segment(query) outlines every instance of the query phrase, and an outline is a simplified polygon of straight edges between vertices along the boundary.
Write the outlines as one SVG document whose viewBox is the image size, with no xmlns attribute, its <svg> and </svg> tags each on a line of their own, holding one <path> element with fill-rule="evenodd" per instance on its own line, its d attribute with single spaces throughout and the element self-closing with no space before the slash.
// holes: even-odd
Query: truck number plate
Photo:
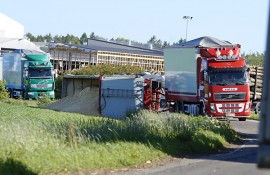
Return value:
<svg viewBox="0 0 270 175">
<path fill-rule="evenodd" d="M 48 86 L 45 84 L 39 84 L 38 83 L 37 88 L 46 88 Z"/>
<path fill-rule="evenodd" d="M 234 117 L 236 115 L 233 113 L 226 113 L 226 117 Z"/>
</svg>

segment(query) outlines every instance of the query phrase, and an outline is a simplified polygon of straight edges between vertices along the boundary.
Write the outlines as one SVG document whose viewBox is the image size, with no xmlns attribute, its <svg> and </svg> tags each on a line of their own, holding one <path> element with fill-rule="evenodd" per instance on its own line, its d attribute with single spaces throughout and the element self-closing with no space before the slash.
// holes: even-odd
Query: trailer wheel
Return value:
<svg viewBox="0 0 270 175">
<path fill-rule="evenodd" d="M 260 102 L 258 102 L 255 107 L 255 114 L 260 114 L 261 109 L 260 108 Z"/>
<path fill-rule="evenodd" d="M 179 112 L 177 113 L 182 112 L 183 112 L 183 102 L 181 101 L 176 101 L 174 105 L 174 112 Z"/>
<path fill-rule="evenodd" d="M 162 99 L 160 101 L 160 106 L 161 108 L 165 108 L 167 105 L 167 104 L 166 100 Z"/>
</svg>

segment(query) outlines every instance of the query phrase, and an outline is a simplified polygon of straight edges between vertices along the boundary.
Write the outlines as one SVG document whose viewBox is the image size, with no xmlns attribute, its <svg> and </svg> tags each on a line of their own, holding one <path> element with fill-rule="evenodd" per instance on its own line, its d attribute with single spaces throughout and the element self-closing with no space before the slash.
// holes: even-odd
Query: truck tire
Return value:
<svg viewBox="0 0 270 175">
<path fill-rule="evenodd" d="M 179 101 L 176 101 L 174 107 L 174 112 L 179 112 L 177 113 L 183 112 L 183 102 Z"/>
<path fill-rule="evenodd" d="M 239 121 L 246 121 L 246 117 L 242 117 L 244 118 L 238 118 Z"/>
<path fill-rule="evenodd" d="M 206 115 L 205 110 L 205 106 L 203 102 L 200 102 L 199 109 L 199 115 L 204 116 Z"/>
<path fill-rule="evenodd" d="M 9 89 L 11 88 L 8 89 L 10 98 L 11 98 L 15 97 L 13 95 L 13 89 Z"/>
</svg>

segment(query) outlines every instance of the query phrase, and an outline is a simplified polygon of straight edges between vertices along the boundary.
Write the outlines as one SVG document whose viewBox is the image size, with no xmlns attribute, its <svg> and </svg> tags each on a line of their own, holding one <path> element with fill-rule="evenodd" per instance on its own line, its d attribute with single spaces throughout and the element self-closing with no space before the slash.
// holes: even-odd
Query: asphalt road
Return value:
<svg viewBox="0 0 270 175">
<path fill-rule="evenodd" d="M 173 161 L 165 165 L 159 166 L 149 169 L 139 169 L 126 172 L 119 172 L 114 174 L 139 175 L 145 174 L 154 175 L 217 175 L 270 175 L 270 169 L 258 169 L 256 163 L 256 159 L 258 146 L 257 144 L 258 128 L 259 122 L 255 121 L 250 121 L 248 120 L 244 122 L 234 121 L 230 122 L 232 126 L 244 139 L 242 142 L 229 149 L 225 152 L 221 154 L 217 154 L 200 156 L 195 156 L 187 158 L 176 159 Z"/>
</svg>

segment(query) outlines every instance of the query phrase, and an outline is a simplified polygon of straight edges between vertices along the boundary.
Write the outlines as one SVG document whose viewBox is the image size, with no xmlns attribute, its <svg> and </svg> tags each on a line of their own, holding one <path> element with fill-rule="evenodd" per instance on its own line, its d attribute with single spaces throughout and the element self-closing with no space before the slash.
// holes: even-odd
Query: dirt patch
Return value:
<svg viewBox="0 0 270 175">
<path fill-rule="evenodd" d="M 81 91 L 77 92 L 73 95 L 72 96 L 68 96 L 62 99 L 45 106 L 45 108 L 59 111 L 70 112 L 78 113 L 87 115 L 96 116 L 100 116 L 100 114 L 98 110 L 99 90 L 98 88 L 93 88 L 87 87 Z"/>
</svg>

